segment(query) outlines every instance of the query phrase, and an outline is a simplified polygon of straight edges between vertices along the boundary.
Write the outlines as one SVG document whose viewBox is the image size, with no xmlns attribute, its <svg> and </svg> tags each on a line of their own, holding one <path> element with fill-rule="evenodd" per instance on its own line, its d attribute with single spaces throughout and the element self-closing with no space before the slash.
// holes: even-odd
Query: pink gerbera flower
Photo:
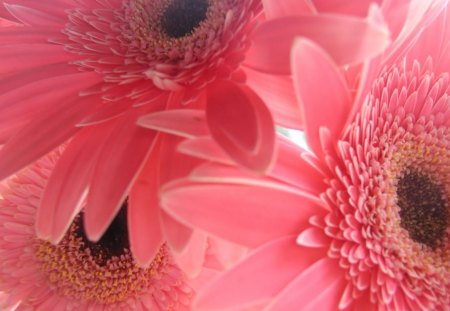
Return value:
<svg viewBox="0 0 450 311">
<path fill-rule="evenodd" d="M 81 207 L 85 206 L 85 229 L 90 240 L 98 240 L 119 210 L 125 198 L 129 196 L 131 250 L 140 264 L 148 264 L 164 241 L 177 250 L 183 249 L 192 234 L 191 230 L 158 210 L 157 191 L 159 183 L 188 170 L 189 166 L 183 161 L 171 156 L 173 142 L 143 127 L 155 129 L 166 128 L 186 136 L 192 135 L 188 120 L 206 120 L 206 127 L 196 128 L 196 134 L 211 132 L 217 141 L 239 164 L 264 172 L 271 162 L 274 148 L 274 130 L 272 118 L 261 97 L 286 102 L 288 108 L 274 114 L 277 122 L 288 126 L 301 121 L 297 116 L 291 80 L 288 75 L 276 75 L 260 66 L 274 57 L 265 58 L 258 52 L 260 44 L 251 44 L 251 40 L 266 43 L 270 41 L 264 31 L 252 32 L 257 22 L 295 13 L 306 15 L 302 30 L 309 38 L 321 37 L 330 49 L 343 46 L 343 41 L 349 54 L 348 61 L 381 51 L 388 41 L 388 33 L 381 23 L 359 17 L 350 18 L 318 15 L 313 6 L 288 2 L 280 6 L 277 1 L 238 0 L 138 0 L 67 0 L 39 1 L 3 0 L 0 13 L 19 25 L 0 29 L 0 82 L 0 142 L 5 144 L 0 152 L 0 178 L 4 178 L 69 140 L 68 145 L 50 180 L 37 215 L 37 230 L 39 237 L 55 243 L 61 240 Z M 374 35 L 374 40 L 361 41 L 368 33 Z M 346 40 L 349 29 L 355 29 L 350 41 Z M 267 84 L 275 88 L 268 95 Z M 331 23 L 343 26 L 330 28 Z M 143 241 L 142 236 L 152 237 Z"/>
<path fill-rule="evenodd" d="M 265 178 L 237 169 L 209 138 L 199 138 L 183 142 L 181 150 L 217 161 L 200 166 L 187 178 L 168 184 L 161 195 L 164 208 L 180 221 L 241 244 L 259 248 L 223 275 L 199 296 L 195 310 L 210 310 L 249 306 L 258 306 L 267 310 L 448 310 L 450 305 L 450 82 L 448 9 L 441 11 L 443 3 L 433 2 L 430 15 L 425 14 L 418 30 L 403 38 L 404 48 L 387 50 L 385 55 L 366 62 L 354 94 L 342 72 L 323 49 L 307 39 L 299 39 L 294 45 L 291 62 L 300 108 L 304 112 L 306 137 L 312 152 L 305 151 L 280 138 L 277 161 Z"/>
<path fill-rule="evenodd" d="M 36 238 L 34 231 L 36 211 L 48 178 L 59 156 L 59 152 L 55 152 L 5 182 L 2 186 L 0 204 L 0 291 L 4 292 L 0 297 L 1 308 L 19 302 L 18 310 L 189 310 L 194 291 L 188 280 L 174 262 L 170 250 L 163 244 L 147 268 L 138 267 L 130 252 L 127 230 L 127 205 L 123 206 L 105 233 L 97 243 L 90 242 L 87 238 L 82 220 L 83 212 L 77 216 L 64 237 L 57 246 Z"/>
</svg>

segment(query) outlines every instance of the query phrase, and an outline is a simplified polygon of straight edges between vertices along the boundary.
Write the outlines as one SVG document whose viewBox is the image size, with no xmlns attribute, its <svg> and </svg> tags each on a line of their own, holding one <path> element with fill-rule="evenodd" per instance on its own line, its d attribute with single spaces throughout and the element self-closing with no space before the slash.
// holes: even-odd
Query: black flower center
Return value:
<svg viewBox="0 0 450 311">
<path fill-rule="evenodd" d="M 433 181 L 430 177 L 416 170 L 410 169 L 398 180 L 397 188 L 398 204 L 400 208 L 401 226 L 408 231 L 411 238 L 415 241 L 434 248 L 444 238 L 449 222 L 449 213 L 441 186 Z"/>
<path fill-rule="evenodd" d="M 172 0 L 165 10 L 161 19 L 161 26 L 163 31 L 170 37 L 175 38 L 179 38 L 191 33 L 202 21 L 206 19 L 206 15 L 209 4 L 208 5 L 208 0 Z"/>
<path fill-rule="evenodd" d="M 83 214 L 82 212 L 75 222 L 77 228 L 74 235 L 82 239 L 82 249 L 89 249 L 91 255 L 99 266 L 104 266 L 108 260 L 115 256 L 119 257 L 125 253 L 125 250 L 129 250 L 129 244 L 127 222 L 127 201 L 125 201 L 120 210 L 108 228 L 99 241 L 95 242 L 91 242 L 86 236 L 83 223 Z"/>
</svg>

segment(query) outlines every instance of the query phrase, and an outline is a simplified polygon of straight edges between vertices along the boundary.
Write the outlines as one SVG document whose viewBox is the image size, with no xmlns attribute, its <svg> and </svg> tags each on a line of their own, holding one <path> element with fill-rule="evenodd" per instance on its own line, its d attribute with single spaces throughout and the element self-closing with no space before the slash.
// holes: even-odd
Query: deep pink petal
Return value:
<svg viewBox="0 0 450 311">
<path fill-rule="evenodd" d="M 194 310 L 212 310 L 248 306 L 267 301 L 278 293 L 293 279 L 300 273 L 321 257 L 325 255 L 326 250 L 308 249 L 295 245 L 295 241 L 293 237 L 284 237 L 266 244 L 253 252 L 241 262 L 226 272 L 203 291 L 199 293 L 194 304 Z M 284 310 L 297 310 L 295 308 Z"/>
<path fill-rule="evenodd" d="M 102 126 L 83 128 L 69 144 L 61 157 L 56 164 L 45 189 L 36 218 L 36 228 L 38 237 L 42 239 L 46 239 L 56 244 L 63 238 L 66 231 L 82 207 L 83 199 L 86 195 L 89 183 L 103 138 L 108 135 L 115 124 L 109 123 Z"/>
<path fill-rule="evenodd" d="M 299 39 L 294 45 L 291 58 L 292 60 L 292 70 L 299 100 L 305 119 L 305 130 L 308 143 L 316 155 L 322 154 L 320 143 L 318 137 L 320 128 L 325 127 L 329 129 L 334 140 L 337 141 L 348 114 L 351 108 L 351 101 L 349 91 L 345 81 L 330 57 L 317 44 L 305 39 Z M 326 81 L 325 86 L 323 81 Z"/>
<path fill-rule="evenodd" d="M 139 127 L 135 125 L 136 115 L 137 112 L 133 111 L 128 115 L 124 116 L 120 123 L 112 132 L 105 142 L 98 159 L 89 192 L 85 214 L 85 226 L 88 237 L 94 241 L 98 240 L 104 232 L 120 208 L 126 197 L 127 193 L 149 155 L 156 133 L 152 131 Z"/>
<path fill-rule="evenodd" d="M 84 115 L 98 103 L 97 98 L 80 98 L 64 104 L 56 105 L 50 110 L 37 116 L 8 141 L 6 145 L 0 150 L 0 179 L 7 177 L 50 151 L 60 145 L 76 133 L 79 129 L 74 126 Z"/>
<path fill-rule="evenodd" d="M 131 190 L 129 197 L 129 204 L 128 215 L 130 246 L 134 257 L 138 265 L 145 267 L 151 263 L 164 241 L 163 232 L 161 226 L 161 219 L 158 197 L 158 191 L 159 187 L 157 175 L 158 171 L 158 166 L 157 168 L 159 152 L 152 152 L 137 180 Z"/>
<path fill-rule="evenodd" d="M 271 114 L 260 98 L 248 87 L 222 81 L 209 87 L 207 91 L 207 103 L 206 114 L 208 126 L 213 137 L 226 152 L 238 163 L 253 170 L 261 172 L 265 171 L 271 163 L 274 157 L 275 131 Z"/>
<path fill-rule="evenodd" d="M 206 135 L 209 133 L 205 118 L 205 114 L 203 110 L 187 109 L 172 109 L 174 110 L 169 110 L 157 112 L 144 116 L 139 119 L 137 124 L 143 127 L 176 135 L 189 138 Z"/>
<path fill-rule="evenodd" d="M 295 37 L 305 37 L 315 42 L 327 51 L 339 66 L 358 63 L 383 51 L 389 43 L 389 34 L 386 27 L 365 19 L 335 15 L 322 14 L 313 16 L 307 15 L 291 16 L 272 20 L 265 22 L 255 30 L 254 42 L 247 54 L 246 65 L 255 69 L 265 72 L 279 74 L 290 74 L 290 65 L 289 56 Z"/>
<path fill-rule="evenodd" d="M 60 14 L 51 14 L 51 12 L 45 12 L 48 10 L 39 10 L 38 8 L 34 8 L 28 5 L 24 6 L 14 4 L 10 4 L 4 3 L 6 8 L 12 16 L 26 25 L 39 26 L 47 26 L 49 25 L 60 26 L 64 25 L 65 20 L 64 15 Z"/>
<path fill-rule="evenodd" d="M 297 102 L 291 76 L 286 76 L 274 75 L 260 72 L 249 68 L 244 68 L 247 77 L 246 84 L 252 88 L 264 101 L 271 111 L 273 115 L 275 123 L 285 127 L 291 128 L 302 129 L 303 123 L 302 117 Z"/>
<path fill-rule="evenodd" d="M 189 183 L 185 181 L 174 182 L 163 189 L 161 196 L 161 203 L 164 209 L 174 217 L 194 227 L 201 229 L 228 240 L 247 246 L 254 247 L 280 236 L 296 233 L 306 224 L 311 215 L 323 212 L 322 208 L 312 203 L 304 194 L 292 188 L 275 183 L 257 179 L 216 178 L 202 179 L 210 183 Z M 284 202 L 279 205 L 275 202 Z M 296 218 L 291 215 L 298 215 Z"/>
<path fill-rule="evenodd" d="M 329 258 L 325 258 L 318 261 L 306 269 L 279 294 L 271 305 L 266 309 L 272 311 L 296 310 L 300 305 L 302 310 L 333 310 L 337 308 L 347 282 L 346 283 L 344 270 L 340 268 L 337 261 Z"/>
</svg>

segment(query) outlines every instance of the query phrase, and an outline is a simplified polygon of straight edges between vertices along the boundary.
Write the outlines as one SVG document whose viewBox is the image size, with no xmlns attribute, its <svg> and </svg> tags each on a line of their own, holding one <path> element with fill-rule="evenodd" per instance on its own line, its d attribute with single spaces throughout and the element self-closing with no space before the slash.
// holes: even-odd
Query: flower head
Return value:
<svg viewBox="0 0 450 311">
<path fill-rule="evenodd" d="M 227 272 L 200 295 L 197 305 L 199 311 L 241 306 L 264 306 L 269 310 L 332 310 L 447 310 L 450 303 L 450 144 L 449 72 L 446 38 L 436 37 L 436 33 L 448 34 L 447 21 L 448 8 L 442 11 L 443 3 L 434 2 L 425 13 L 418 33 L 403 30 L 398 40 L 384 55 L 367 61 L 353 91 L 345 74 L 348 68 L 339 68 L 331 57 L 321 47 L 307 39 L 299 39 L 292 48 L 291 69 L 294 76 L 300 108 L 304 114 L 306 136 L 312 152 L 305 151 L 280 138 L 277 161 L 267 177 L 259 177 L 236 169 L 211 140 L 199 139 L 183 143 L 181 149 L 217 161 L 199 166 L 188 178 L 167 185 L 162 196 L 165 209 L 191 226 L 196 226 L 214 234 L 248 246 L 260 246 L 251 255 Z M 235 280 L 245 280 L 235 289 Z M 188 199 L 193 205 L 180 204 Z M 321 81 L 328 81 L 325 89 Z"/>
<path fill-rule="evenodd" d="M 147 268 L 138 267 L 131 254 L 127 232 L 127 209 L 126 202 L 99 242 L 93 243 L 87 239 L 82 220 L 83 213 L 78 215 L 59 244 L 55 245 L 37 238 L 34 232 L 37 206 L 50 173 L 59 157 L 59 151 L 45 157 L 22 172 L 6 181 L 2 186 L 0 216 L 1 229 L 0 250 L 1 262 L 0 289 L 7 294 L 5 301 L 20 301 L 19 309 L 72 310 L 72 309 L 85 310 L 92 308 L 103 310 L 188 310 L 194 293 L 185 276 L 174 262 L 170 251 L 164 244 Z"/>
<path fill-rule="evenodd" d="M 383 24 L 363 18 L 350 18 L 320 15 L 310 6 L 287 2 L 280 6 L 279 1 L 239 0 L 136 0 L 82 1 L 66 0 L 27 2 L 16 0 L 2 0 L 0 15 L 16 22 L 18 27 L 1 27 L 0 88 L 0 140 L 4 145 L 0 152 L 0 178 L 6 177 L 67 141 L 67 147 L 50 179 L 37 215 L 37 230 L 39 237 L 55 243 L 61 240 L 81 208 L 85 206 L 86 233 L 90 240 L 98 240 L 119 210 L 125 198 L 129 196 L 130 236 L 132 253 L 141 265 L 149 264 L 164 240 L 177 251 L 183 249 L 192 234 L 191 230 L 158 209 L 157 186 L 166 179 L 179 176 L 189 170 L 190 165 L 168 164 L 171 160 L 186 163 L 172 155 L 175 143 L 166 136 L 156 134 L 155 130 L 164 130 L 188 137 L 211 134 L 223 149 L 240 164 L 260 172 L 266 171 L 272 162 L 275 142 L 273 120 L 262 99 L 286 102 L 285 109 L 273 109 L 275 122 L 286 125 L 300 124 L 290 74 L 278 75 L 276 60 L 285 58 L 260 53 L 273 36 L 267 29 L 283 30 L 283 23 L 274 28 L 265 26 L 254 32 L 257 23 L 297 14 L 305 21 L 295 29 L 313 40 L 317 39 L 333 51 L 344 45 L 353 53 L 345 60 L 352 62 L 366 52 L 371 55 L 382 50 L 389 40 Z M 281 45 L 285 54 L 292 40 L 292 34 Z M 375 41 L 360 40 L 366 32 L 374 35 Z M 343 25 L 330 34 L 332 21 Z M 140 236 L 153 236 L 151 241 L 141 242 Z M 346 36 L 348 29 L 361 29 L 350 36 Z M 192 127 L 186 125 L 197 121 L 203 125 Z M 263 67 L 265 63 L 273 64 L 270 68 Z"/>
</svg>

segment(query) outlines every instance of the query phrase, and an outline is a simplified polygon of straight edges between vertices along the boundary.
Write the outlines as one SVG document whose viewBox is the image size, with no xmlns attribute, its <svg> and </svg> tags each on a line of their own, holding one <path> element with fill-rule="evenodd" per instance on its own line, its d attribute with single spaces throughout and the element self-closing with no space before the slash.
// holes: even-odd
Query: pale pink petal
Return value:
<svg viewBox="0 0 450 311">
<path fill-rule="evenodd" d="M 368 11 L 370 6 L 375 3 L 379 5 L 384 1 L 380 0 L 360 0 L 356 1 L 350 0 L 312 0 L 315 7 L 320 13 L 336 13 L 363 17 L 367 16 Z M 384 2 L 389 2 L 388 0 Z"/>
<path fill-rule="evenodd" d="M 206 114 L 208 126 L 212 136 L 225 151 L 238 163 L 253 170 L 262 172 L 266 170 L 272 162 L 274 154 L 275 132 L 272 116 L 262 100 L 248 87 L 228 82 L 223 81 L 210 86 L 207 90 L 207 103 Z"/>
<path fill-rule="evenodd" d="M 305 39 L 299 39 L 295 44 L 292 51 L 292 70 L 299 101 L 305 118 L 305 130 L 308 142 L 315 154 L 318 155 L 322 154 L 320 143 L 318 138 L 320 127 L 326 127 L 330 130 L 333 140 L 337 141 L 348 114 L 351 107 L 350 95 L 345 81 L 330 57 L 317 44 Z M 325 86 L 322 81 L 326 81 Z M 304 79 L 305 76 L 309 78 Z"/>
<path fill-rule="evenodd" d="M 81 130 L 71 141 L 58 161 L 50 177 L 41 200 L 40 208 L 37 210 L 36 221 L 36 228 L 38 237 L 42 239 L 46 239 L 56 244 L 63 238 L 66 231 L 82 207 L 82 202 L 85 197 L 89 183 L 98 154 L 99 150 L 101 149 L 103 137 L 109 134 L 115 124 L 113 123 L 92 128 L 88 127 Z"/>
<path fill-rule="evenodd" d="M 382 52 L 389 43 L 389 33 L 385 27 L 366 19 L 336 15 L 321 14 L 316 16 L 305 15 L 299 16 L 291 16 L 267 21 L 255 30 L 254 42 L 249 51 L 245 63 L 249 67 L 265 72 L 279 74 L 289 74 L 291 69 L 289 56 L 294 39 L 298 37 L 305 37 L 315 42 L 327 51 L 339 66 L 359 63 Z"/>
<path fill-rule="evenodd" d="M 183 251 L 187 245 L 193 233 L 193 231 L 190 227 L 186 226 L 177 220 L 176 220 L 170 215 L 163 211 L 161 211 L 161 218 L 164 235 L 167 240 L 168 245 L 177 253 Z"/>
<path fill-rule="evenodd" d="M 161 204 L 168 213 L 187 224 L 236 243 L 252 247 L 259 245 L 277 237 L 298 232 L 301 227 L 306 224 L 311 215 L 323 212 L 322 208 L 314 204 L 300 192 L 289 187 L 284 187 L 275 183 L 253 179 L 225 179 L 219 180 L 211 178 L 208 183 L 203 184 L 180 181 L 167 185 L 161 195 Z M 242 184 L 233 184 L 229 182 L 238 182 Z M 276 204 L 276 202 L 283 202 L 283 204 Z M 233 222 L 233 227 L 228 226 Z M 281 222 L 284 226 L 278 226 Z"/>
<path fill-rule="evenodd" d="M 175 109 L 173 110 L 169 110 L 152 113 L 142 117 L 138 120 L 137 124 L 143 127 L 176 135 L 189 138 L 206 135 L 209 133 L 205 118 L 205 113 L 203 110 L 187 109 Z"/>
<path fill-rule="evenodd" d="M 287 76 L 273 75 L 257 71 L 250 68 L 245 68 L 247 79 L 246 83 L 261 97 L 272 112 L 276 124 L 290 128 L 302 129 L 303 121 L 297 102 L 291 76 Z"/>
<path fill-rule="evenodd" d="M 64 19 L 64 15 L 61 14 L 60 16 L 43 11 L 32 8 L 29 4 L 25 6 L 4 3 L 5 6 L 9 13 L 20 21 L 26 25 L 39 26 L 46 26 L 50 25 L 59 26 L 63 25 L 65 21 Z"/>
<path fill-rule="evenodd" d="M 306 269 L 287 286 L 266 309 L 272 311 L 296 310 L 300 305 L 302 310 L 335 310 L 338 305 L 346 285 L 345 274 L 344 270 L 339 267 L 338 261 L 329 258 L 325 258 L 318 261 Z"/>
<path fill-rule="evenodd" d="M 327 236 L 326 235 L 323 230 L 315 227 L 311 227 L 301 232 L 296 241 L 298 243 L 297 244 L 308 247 L 326 247 L 330 245 L 331 243 L 331 239 Z"/>
<path fill-rule="evenodd" d="M 233 162 L 227 155 L 223 150 L 212 138 L 207 136 L 208 137 L 201 137 L 193 139 L 186 140 L 179 144 L 178 149 L 182 153 L 210 161 L 228 164 L 233 164 Z"/>
<path fill-rule="evenodd" d="M 314 250 L 306 249 L 300 246 L 296 245 L 293 237 L 284 237 L 268 243 L 251 253 L 241 262 L 226 272 L 203 291 L 199 293 L 194 304 L 194 310 L 211 310 L 249 306 L 254 304 L 268 301 L 279 292 L 293 279 L 300 273 L 321 257 L 325 255 L 326 250 L 312 249 Z M 295 309 L 284 309 L 286 310 L 296 310 Z"/>
<path fill-rule="evenodd" d="M 208 237 L 209 252 L 211 252 L 222 267 L 228 268 L 235 264 L 239 260 L 247 254 L 248 250 L 247 248 L 231 242 L 215 237 Z"/>
<path fill-rule="evenodd" d="M 159 185 L 157 176 L 158 174 L 158 157 L 161 155 L 157 152 L 152 152 L 140 174 L 132 188 L 129 197 L 128 224 L 131 250 L 136 261 L 139 265 L 144 267 L 151 263 L 154 257 L 160 248 L 164 240 L 163 232 L 160 223 L 160 211 L 158 199 L 158 189 Z"/>
<path fill-rule="evenodd" d="M 307 152 L 287 139 L 286 139 L 279 135 L 277 160 L 272 168 L 267 174 L 277 179 L 313 193 L 319 193 L 324 191 L 326 186 L 323 181 L 324 176 L 322 172 L 318 170 L 303 158 L 300 155 Z"/>
<path fill-rule="evenodd" d="M 207 235 L 201 231 L 195 230 L 192 235 L 188 243 L 181 252 L 176 253 L 174 257 L 175 261 L 179 266 L 186 274 L 189 278 L 193 278 L 197 277 L 202 270 L 205 258 L 205 254 L 207 247 Z"/>
<path fill-rule="evenodd" d="M 132 111 L 128 116 L 126 116 L 105 141 L 103 148 L 98 159 L 90 187 L 85 212 L 85 226 L 88 237 L 94 241 L 98 240 L 107 228 L 109 224 L 122 205 L 132 184 L 148 156 L 156 134 L 155 132 L 136 126 L 135 121 L 136 117 Z"/>
<path fill-rule="evenodd" d="M 313 4 L 309 1 L 303 0 L 286 0 L 282 1 L 278 0 L 262 0 L 264 8 L 264 12 L 267 18 L 270 19 L 292 15 L 307 14 L 311 14 L 315 13 L 315 9 Z"/>
<path fill-rule="evenodd" d="M 60 145 L 77 132 L 79 129 L 74 126 L 82 117 L 82 116 L 99 102 L 93 98 L 77 98 L 73 101 L 69 102 L 64 105 L 57 105 L 49 111 L 40 114 L 30 122 L 8 141 L 6 145 L 0 150 L 0 180 L 17 171 L 50 151 Z"/>
</svg>

